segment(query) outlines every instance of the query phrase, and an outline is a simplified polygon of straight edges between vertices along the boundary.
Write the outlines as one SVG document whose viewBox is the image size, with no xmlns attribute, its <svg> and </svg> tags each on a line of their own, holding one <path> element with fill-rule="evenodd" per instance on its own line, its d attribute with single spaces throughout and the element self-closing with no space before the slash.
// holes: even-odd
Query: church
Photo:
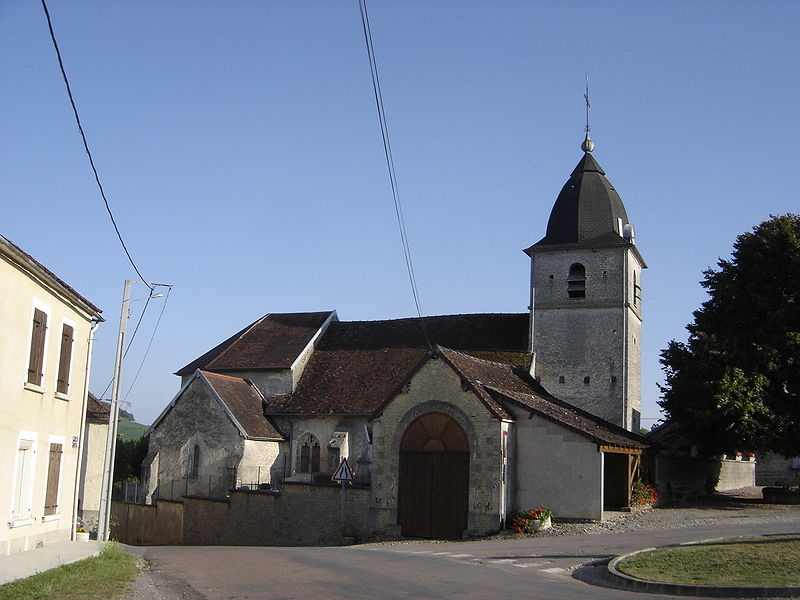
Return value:
<svg viewBox="0 0 800 600">
<path fill-rule="evenodd" d="M 529 313 L 449 315 L 379 321 L 340 321 L 335 311 L 267 314 L 177 371 L 182 387 L 149 429 L 149 453 L 144 465 L 147 502 L 191 497 L 222 498 L 248 493 L 292 496 L 298 513 L 314 512 L 314 494 L 332 487 L 331 477 L 346 459 L 363 500 L 356 513 L 354 527 L 363 537 L 416 537 L 457 539 L 494 533 L 506 526 L 515 512 L 545 505 L 559 518 L 602 520 L 604 511 L 630 505 L 631 484 L 639 477 L 646 444 L 639 434 L 640 400 L 640 340 L 642 321 L 642 271 L 646 267 L 622 201 L 592 153 L 594 145 L 587 134 L 582 145 L 583 154 L 556 199 L 543 237 L 525 250 L 531 261 Z"/>
</svg>

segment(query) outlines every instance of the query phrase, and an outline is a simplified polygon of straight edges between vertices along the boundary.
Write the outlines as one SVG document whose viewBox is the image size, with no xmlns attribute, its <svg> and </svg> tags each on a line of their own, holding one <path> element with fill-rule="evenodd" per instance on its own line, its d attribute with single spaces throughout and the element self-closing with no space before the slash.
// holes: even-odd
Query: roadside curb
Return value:
<svg viewBox="0 0 800 600">
<path fill-rule="evenodd" d="M 636 591 L 663 594 L 710 597 L 747 598 L 800 598 L 800 587 L 796 586 L 721 586 L 667 583 L 647 580 L 636 578 L 623 573 L 617 569 L 617 565 L 624 560 L 643 553 L 653 551 L 658 548 L 645 548 L 615 557 L 608 563 L 606 575 L 607 580 L 620 586 Z M 693 545 L 737 538 L 725 537 L 699 540 L 663 546 L 661 548 Z"/>
</svg>

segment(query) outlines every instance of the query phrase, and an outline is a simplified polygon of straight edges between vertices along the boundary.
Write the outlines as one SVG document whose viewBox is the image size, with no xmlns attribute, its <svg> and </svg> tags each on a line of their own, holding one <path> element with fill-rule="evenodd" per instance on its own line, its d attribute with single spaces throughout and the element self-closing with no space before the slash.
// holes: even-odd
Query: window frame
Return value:
<svg viewBox="0 0 800 600">
<path fill-rule="evenodd" d="M 320 473 L 320 444 L 318 438 L 314 435 L 309 433 L 304 435 L 300 442 L 299 463 L 299 468 L 297 472 L 307 474 Z"/>
<path fill-rule="evenodd" d="M 585 265 L 579 262 L 574 262 L 569 267 L 567 279 L 567 294 L 569 298 L 586 298 L 586 269 Z"/>
</svg>

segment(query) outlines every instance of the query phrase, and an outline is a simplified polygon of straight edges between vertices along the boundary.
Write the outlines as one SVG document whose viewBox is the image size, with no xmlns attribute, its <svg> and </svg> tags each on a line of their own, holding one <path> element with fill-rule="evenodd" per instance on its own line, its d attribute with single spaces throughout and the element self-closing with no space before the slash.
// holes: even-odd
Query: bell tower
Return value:
<svg viewBox="0 0 800 600">
<path fill-rule="evenodd" d="M 582 145 L 583 155 L 559 194 L 550 215 L 545 237 L 524 251 L 531 257 L 530 350 L 533 356 L 532 373 L 552 395 L 624 428 L 639 432 L 641 410 L 641 378 L 640 355 L 642 317 L 642 272 L 646 265 L 637 247 L 634 231 L 619 195 L 592 154 L 595 147 L 587 132 Z"/>
</svg>

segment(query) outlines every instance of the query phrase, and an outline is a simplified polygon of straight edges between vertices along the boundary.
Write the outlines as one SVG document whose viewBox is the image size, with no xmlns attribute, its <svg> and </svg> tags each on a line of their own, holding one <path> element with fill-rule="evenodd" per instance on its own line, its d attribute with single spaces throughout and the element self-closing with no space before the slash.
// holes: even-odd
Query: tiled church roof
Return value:
<svg viewBox="0 0 800 600">
<path fill-rule="evenodd" d="M 296 390 L 291 394 L 275 396 L 269 400 L 267 410 L 271 414 L 371 414 L 397 393 L 415 371 L 428 357 L 428 349 L 418 318 L 381 321 L 332 322 L 306 366 Z M 463 351 L 487 354 L 502 353 L 524 356 L 527 342 L 527 314 L 479 314 L 426 317 L 425 322 L 431 342 L 458 348 Z"/>
<path fill-rule="evenodd" d="M 177 371 L 175 375 L 189 375 L 197 369 L 216 371 L 237 370 L 280 369 L 289 368 L 326 320 L 335 314 L 330 312 L 268 314 L 235 334 L 214 348 Z"/>
<path fill-rule="evenodd" d="M 242 427 L 249 438 L 283 439 L 283 436 L 269 419 L 263 413 L 263 399 L 260 393 L 248 382 L 241 378 L 200 371 L 234 417 Z"/>
</svg>

